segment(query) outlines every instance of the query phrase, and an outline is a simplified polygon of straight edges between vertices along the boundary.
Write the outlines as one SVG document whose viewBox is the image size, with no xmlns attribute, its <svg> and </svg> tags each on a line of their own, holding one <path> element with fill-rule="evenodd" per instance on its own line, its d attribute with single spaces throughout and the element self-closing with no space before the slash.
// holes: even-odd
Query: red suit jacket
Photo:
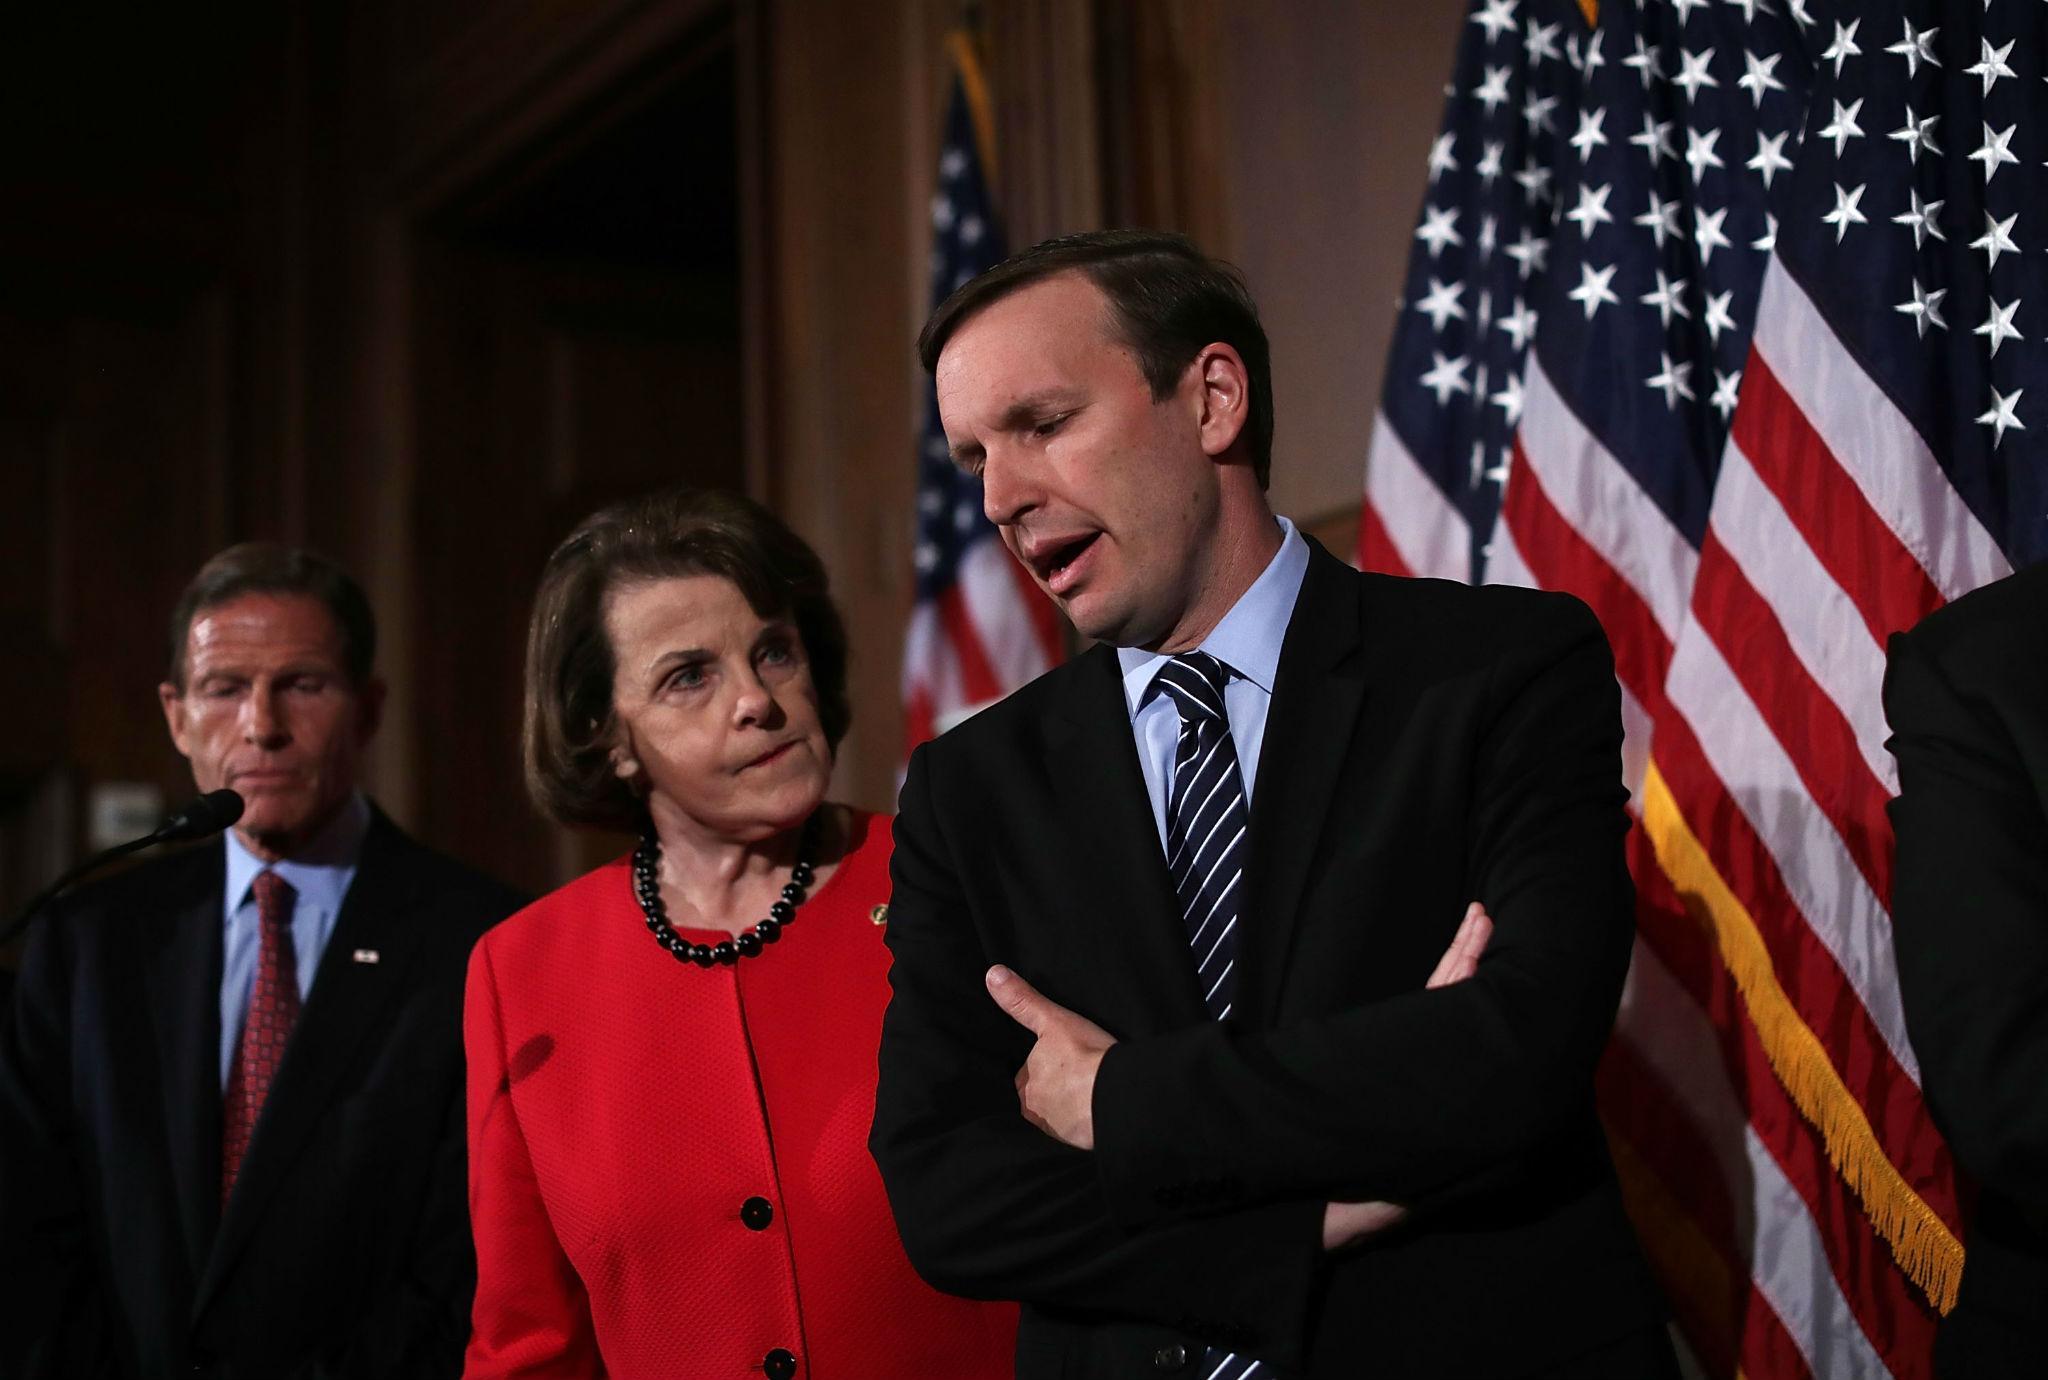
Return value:
<svg viewBox="0 0 2048 1380">
<path fill-rule="evenodd" d="M 677 963 L 648 934 L 624 858 L 570 883 L 490 931 L 471 957 L 465 1009 L 471 1202 L 480 1274 L 466 1376 L 738 1377 L 787 1367 L 814 1380 L 1011 1374 L 1016 1309 L 946 1297 L 921 1282 L 907 1262 L 865 1141 L 872 1114 L 888 955 L 883 940 L 891 841 L 887 819 L 856 814 L 852 851 L 763 954 L 711 970 Z"/>
</svg>

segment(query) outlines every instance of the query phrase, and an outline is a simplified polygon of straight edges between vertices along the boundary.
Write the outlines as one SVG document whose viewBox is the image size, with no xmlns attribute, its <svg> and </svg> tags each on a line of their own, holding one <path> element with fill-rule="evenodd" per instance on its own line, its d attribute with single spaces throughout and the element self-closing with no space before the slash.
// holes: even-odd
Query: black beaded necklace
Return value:
<svg viewBox="0 0 2048 1380">
<path fill-rule="evenodd" d="M 768 917 L 730 939 L 706 946 L 686 940 L 670 925 L 659 891 L 660 844 L 651 827 L 643 836 L 632 857 L 634 890 L 648 927 L 658 943 L 679 961 L 705 966 L 736 963 L 740 957 L 758 956 L 765 943 L 773 942 L 804 900 L 815 875 L 811 860 L 819 832 L 819 814 L 812 815 L 802 829 L 790 881 L 783 886 L 780 899 L 771 905 Z"/>
</svg>

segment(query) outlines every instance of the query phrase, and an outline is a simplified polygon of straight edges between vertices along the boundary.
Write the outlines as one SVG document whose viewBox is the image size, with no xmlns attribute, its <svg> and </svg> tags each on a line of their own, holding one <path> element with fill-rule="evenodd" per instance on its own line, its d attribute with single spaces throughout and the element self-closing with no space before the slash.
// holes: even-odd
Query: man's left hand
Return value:
<svg viewBox="0 0 2048 1380">
<path fill-rule="evenodd" d="M 1035 1046 L 1015 1077 L 1021 1112 L 1030 1123 L 1069 1146 L 1085 1150 L 1093 1149 L 1092 1088 L 1104 1053 L 1117 1041 L 1092 1022 L 1046 998 L 1021 977 L 1002 964 L 989 968 L 985 979 L 990 994 L 1004 1012 L 1037 1037 Z"/>
</svg>

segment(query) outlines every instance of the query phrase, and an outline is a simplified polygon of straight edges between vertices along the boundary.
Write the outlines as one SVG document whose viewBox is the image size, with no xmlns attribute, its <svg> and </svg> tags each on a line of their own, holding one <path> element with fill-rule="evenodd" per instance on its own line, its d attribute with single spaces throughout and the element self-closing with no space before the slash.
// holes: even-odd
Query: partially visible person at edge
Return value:
<svg viewBox="0 0 2048 1380">
<path fill-rule="evenodd" d="M 200 568 L 172 611 L 168 677 L 157 689 L 171 738 L 200 790 L 234 789 L 246 805 L 232 831 L 82 888 L 50 905 L 34 922 L 13 1013 L 0 1032 L 0 1369 L 8 1379 L 455 1376 L 460 1367 L 474 1274 L 463 1196 L 461 982 L 472 943 L 525 898 L 409 838 L 358 787 L 363 755 L 380 722 L 385 687 L 374 671 L 376 624 L 359 584 L 323 557 L 266 542 L 226 549 Z"/>
<path fill-rule="evenodd" d="M 1016 1309 L 949 1298 L 921 1282 L 906 1259 L 864 1142 L 872 1111 L 885 980 L 890 820 L 824 800 L 836 748 L 848 726 L 845 636 L 817 556 L 769 512 L 739 496 L 679 489 L 611 507 L 586 520 L 547 561 L 528 639 L 524 749 L 529 791 L 555 821 L 639 833 L 637 848 L 554 892 L 488 933 L 471 960 L 465 1013 L 472 1212 L 480 1270 L 466 1376 L 868 1378 L 1009 1376 Z"/>
<path fill-rule="evenodd" d="M 1977 1192 L 1966 1223 L 1964 1265 L 1955 1306 L 1939 1326 L 1934 1361 L 1941 1380 L 2002 1380 L 2048 1372 L 2048 564 L 2039 564 L 1963 596 L 1889 640 L 1884 699 L 1901 791 L 1888 807 L 1897 842 L 1893 905 L 1893 939 L 1902 1005 L 1931 1115 Z"/>
</svg>

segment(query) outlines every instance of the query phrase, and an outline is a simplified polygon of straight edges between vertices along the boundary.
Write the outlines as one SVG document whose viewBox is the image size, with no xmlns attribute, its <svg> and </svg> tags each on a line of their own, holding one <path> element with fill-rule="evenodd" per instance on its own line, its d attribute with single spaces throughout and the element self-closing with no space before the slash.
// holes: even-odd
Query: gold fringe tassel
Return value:
<svg viewBox="0 0 2048 1380">
<path fill-rule="evenodd" d="M 1964 1259 L 1963 1247 L 1943 1221 L 1907 1183 L 1879 1145 L 1863 1109 L 1846 1088 L 1820 1041 L 1801 1019 L 1780 984 L 1756 922 L 1726 884 L 1691 829 L 1653 761 L 1644 782 L 1643 822 L 1663 871 L 1714 936 L 1722 958 L 1737 985 L 1772 1068 L 1804 1116 L 1820 1130 L 1830 1161 L 1856 1196 L 1903 1271 L 1943 1315 L 1953 1308 Z"/>
</svg>

